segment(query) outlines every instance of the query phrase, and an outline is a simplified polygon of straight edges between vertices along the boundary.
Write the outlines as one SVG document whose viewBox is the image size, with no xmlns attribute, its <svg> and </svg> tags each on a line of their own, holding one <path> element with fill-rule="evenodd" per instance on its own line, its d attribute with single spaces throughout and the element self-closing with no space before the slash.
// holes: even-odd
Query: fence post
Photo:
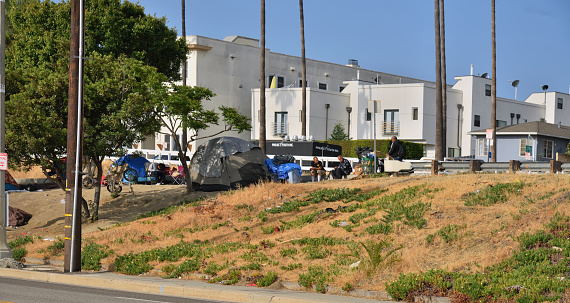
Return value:
<svg viewBox="0 0 570 303">
<path fill-rule="evenodd" d="M 439 162 L 436 160 L 432 160 L 431 167 L 431 175 L 438 175 L 439 169 Z"/>
<path fill-rule="evenodd" d="M 562 163 L 559 161 L 554 160 L 550 160 L 550 173 L 553 174 L 557 173 L 558 172 L 562 171 L 561 166 Z"/>
<path fill-rule="evenodd" d="M 521 163 L 520 161 L 516 160 L 510 160 L 509 165 L 509 173 L 517 173 L 515 172 L 520 171 Z"/>
<path fill-rule="evenodd" d="M 469 169 L 469 173 L 472 173 L 476 172 L 481 171 L 481 161 L 475 160 L 470 160 Z"/>
</svg>

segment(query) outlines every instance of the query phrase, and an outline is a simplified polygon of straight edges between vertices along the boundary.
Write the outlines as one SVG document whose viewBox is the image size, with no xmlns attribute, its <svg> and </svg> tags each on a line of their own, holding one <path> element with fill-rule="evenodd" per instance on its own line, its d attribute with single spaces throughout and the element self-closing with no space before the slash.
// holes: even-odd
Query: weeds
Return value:
<svg viewBox="0 0 570 303">
<path fill-rule="evenodd" d="M 510 194 L 514 194 L 516 195 L 520 194 L 520 190 L 524 187 L 524 183 L 520 182 L 516 182 L 512 183 L 499 183 L 494 185 L 490 185 L 481 190 L 474 193 L 469 193 L 465 199 L 464 197 L 464 204 L 467 206 L 473 206 L 477 205 L 486 206 L 490 206 L 495 204 L 502 203 L 506 202 Z"/>
<path fill-rule="evenodd" d="M 366 273 L 368 277 L 372 276 L 381 266 L 388 267 L 401 260 L 394 254 L 404 246 L 402 245 L 391 249 L 391 240 L 387 238 L 379 241 L 380 242 L 375 242 L 371 240 L 366 241 L 366 243 L 360 243 L 366 251 L 369 257 L 366 261 L 367 267 Z"/>
</svg>

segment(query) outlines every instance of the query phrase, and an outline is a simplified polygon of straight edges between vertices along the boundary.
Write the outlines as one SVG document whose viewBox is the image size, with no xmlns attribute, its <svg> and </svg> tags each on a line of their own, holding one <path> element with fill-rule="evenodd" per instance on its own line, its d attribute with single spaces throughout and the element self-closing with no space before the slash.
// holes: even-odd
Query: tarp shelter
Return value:
<svg viewBox="0 0 570 303">
<path fill-rule="evenodd" d="M 9 171 L 5 171 L 5 189 L 6 191 L 11 190 L 20 190 L 19 186 L 15 180 L 10 174 Z"/>
<path fill-rule="evenodd" d="M 125 163 L 132 169 L 136 172 L 136 176 L 134 176 L 138 182 L 142 182 L 149 181 L 147 177 L 145 164 L 150 161 L 143 157 L 130 155 L 127 155 L 120 158 L 113 163 L 113 165 L 119 166 Z"/>
<path fill-rule="evenodd" d="M 266 168 L 264 162 L 267 157 L 258 147 L 247 141 L 238 138 L 230 137 L 220 137 L 212 139 L 198 147 L 191 161 L 191 178 L 193 186 L 196 190 L 209 191 L 229 190 L 240 186 L 244 187 L 257 182 L 261 179 L 267 179 L 268 173 Z"/>
</svg>

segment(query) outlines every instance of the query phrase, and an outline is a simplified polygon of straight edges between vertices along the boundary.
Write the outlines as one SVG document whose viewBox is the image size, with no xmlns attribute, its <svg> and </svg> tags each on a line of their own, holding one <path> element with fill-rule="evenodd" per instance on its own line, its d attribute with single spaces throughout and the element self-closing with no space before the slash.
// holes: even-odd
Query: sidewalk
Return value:
<svg viewBox="0 0 570 303">
<path fill-rule="evenodd" d="M 111 272 L 97 272 L 63 273 L 63 267 L 51 265 L 43 265 L 27 264 L 23 270 L 0 268 L 0 276 L 57 283 L 126 291 L 156 294 L 163 294 L 171 296 L 188 297 L 198 299 L 207 299 L 233 302 L 270 303 L 335 303 L 339 302 L 364 303 L 393 302 L 347 296 L 339 296 L 287 290 L 275 290 L 262 288 L 213 284 L 190 280 L 164 279 L 157 277 L 146 277 L 122 275 Z"/>
</svg>

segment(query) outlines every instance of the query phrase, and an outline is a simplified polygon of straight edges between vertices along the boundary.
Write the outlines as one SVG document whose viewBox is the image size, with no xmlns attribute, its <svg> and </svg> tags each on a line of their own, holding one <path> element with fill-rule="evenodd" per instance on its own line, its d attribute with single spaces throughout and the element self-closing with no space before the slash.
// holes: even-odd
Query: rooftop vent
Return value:
<svg viewBox="0 0 570 303">
<path fill-rule="evenodd" d="M 347 66 L 356 67 L 360 67 L 358 63 L 358 60 L 354 59 L 349 59 L 348 62 Z"/>
</svg>

